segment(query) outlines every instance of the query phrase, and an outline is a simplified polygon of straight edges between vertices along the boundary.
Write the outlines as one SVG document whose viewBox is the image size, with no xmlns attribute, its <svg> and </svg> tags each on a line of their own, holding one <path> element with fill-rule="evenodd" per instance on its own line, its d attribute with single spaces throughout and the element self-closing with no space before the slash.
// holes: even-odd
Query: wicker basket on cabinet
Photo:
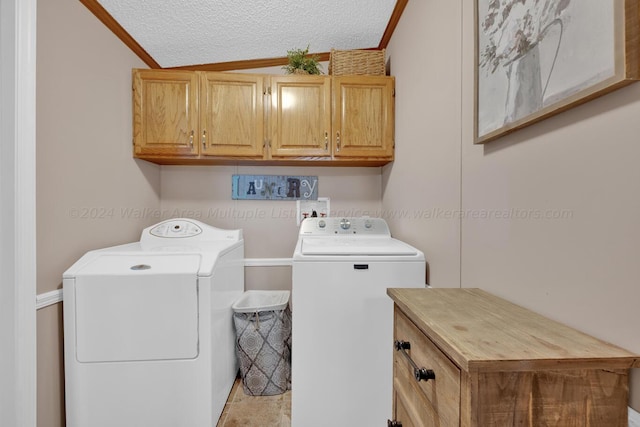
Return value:
<svg viewBox="0 0 640 427">
<path fill-rule="evenodd" d="M 338 50 L 332 49 L 330 55 L 329 74 L 336 76 L 349 75 L 361 75 L 382 76 L 386 75 L 385 58 L 385 49 L 377 50 Z"/>
</svg>

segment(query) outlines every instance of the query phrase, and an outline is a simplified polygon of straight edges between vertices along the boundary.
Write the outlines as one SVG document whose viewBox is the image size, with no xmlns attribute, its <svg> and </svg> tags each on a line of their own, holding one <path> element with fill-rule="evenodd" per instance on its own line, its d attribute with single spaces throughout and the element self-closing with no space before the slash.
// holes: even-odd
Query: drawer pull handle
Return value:
<svg viewBox="0 0 640 427">
<path fill-rule="evenodd" d="M 411 347 L 410 343 L 406 341 L 397 340 L 393 343 L 396 351 L 401 351 L 405 357 L 412 367 L 414 372 L 414 377 L 417 382 L 422 381 L 434 380 L 436 378 L 434 370 L 423 368 L 425 367 L 419 368 L 411 358 L 407 352 Z"/>
<path fill-rule="evenodd" d="M 395 421 L 388 420 L 387 422 L 387 426 L 390 427 L 402 427 L 402 422 L 393 420 Z"/>
</svg>

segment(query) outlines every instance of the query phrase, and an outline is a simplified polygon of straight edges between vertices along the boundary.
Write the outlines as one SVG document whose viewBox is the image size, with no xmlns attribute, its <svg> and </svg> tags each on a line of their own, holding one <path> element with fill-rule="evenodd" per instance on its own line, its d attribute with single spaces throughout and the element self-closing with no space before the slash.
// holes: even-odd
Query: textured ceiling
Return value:
<svg viewBox="0 0 640 427">
<path fill-rule="evenodd" d="M 180 0 L 98 0 L 102 6 L 144 49 L 162 68 L 281 57 L 286 56 L 287 50 L 310 47 L 310 52 L 329 52 L 331 48 L 342 49 L 378 48 L 395 6 L 396 0 Z"/>
</svg>

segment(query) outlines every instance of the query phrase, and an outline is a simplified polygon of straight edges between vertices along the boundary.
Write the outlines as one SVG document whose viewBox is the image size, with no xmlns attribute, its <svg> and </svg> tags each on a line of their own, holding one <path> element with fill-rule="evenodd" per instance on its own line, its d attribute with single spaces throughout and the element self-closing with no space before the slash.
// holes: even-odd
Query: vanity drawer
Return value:
<svg viewBox="0 0 640 427">
<path fill-rule="evenodd" d="M 394 339 L 409 343 L 410 349 L 402 351 L 394 350 L 394 404 L 396 420 L 406 425 L 437 425 L 441 427 L 459 426 L 460 414 L 460 369 L 454 364 L 403 314 L 399 310 L 395 310 L 395 320 Z M 435 375 L 435 379 L 416 381 L 414 374 L 414 368 L 409 359 L 410 358 L 417 367 L 432 370 Z"/>
</svg>

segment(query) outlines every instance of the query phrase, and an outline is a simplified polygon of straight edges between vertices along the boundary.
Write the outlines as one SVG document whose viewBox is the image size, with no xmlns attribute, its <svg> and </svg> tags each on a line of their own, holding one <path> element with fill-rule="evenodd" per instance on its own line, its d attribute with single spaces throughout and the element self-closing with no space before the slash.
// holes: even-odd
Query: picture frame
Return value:
<svg viewBox="0 0 640 427">
<path fill-rule="evenodd" d="M 475 12 L 475 81 L 474 144 L 486 143 L 603 95 L 640 79 L 640 0 L 474 0 Z"/>
</svg>

